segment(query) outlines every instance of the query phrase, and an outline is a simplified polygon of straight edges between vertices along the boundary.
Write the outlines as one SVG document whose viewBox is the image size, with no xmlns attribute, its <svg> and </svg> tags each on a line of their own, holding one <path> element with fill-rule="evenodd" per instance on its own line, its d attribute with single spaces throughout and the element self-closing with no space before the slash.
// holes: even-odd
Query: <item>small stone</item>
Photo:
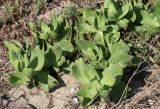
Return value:
<svg viewBox="0 0 160 109">
<path fill-rule="evenodd" d="M 78 98 L 73 98 L 73 103 L 75 104 L 79 104 Z"/>
</svg>

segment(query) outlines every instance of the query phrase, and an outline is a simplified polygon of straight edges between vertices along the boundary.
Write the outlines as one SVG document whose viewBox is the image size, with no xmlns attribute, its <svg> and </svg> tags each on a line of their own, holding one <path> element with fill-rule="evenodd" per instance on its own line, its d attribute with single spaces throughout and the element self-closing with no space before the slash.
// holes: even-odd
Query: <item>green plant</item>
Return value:
<svg viewBox="0 0 160 109">
<path fill-rule="evenodd" d="M 74 52 L 74 48 L 71 42 L 71 30 L 70 26 L 67 21 L 66 19 L 61 16 L 58 16 L 54 14 L 53 13 L 51 22 L 48 27 L 44 22 L 41 22 L 40 26 L 41 30 L 38 30 L 33 23 L 29 22 L 29 25 L 32 31 L 33 36 L 35 40 L 37 46 L 41 47 L 40 48 L 47 56 L 45 57 L 47 61 L 46 64 L 53 65 L 54 65 L 55 70 L 57 70 L 63 66 L 64 65 L 68 64 L 70 61 L 66 59 L 70 54 L 70 53 Z M 50 52 L 50 50 L 51 48 L 54 53 L 54 57 Z M 51 60 L 50 58 L 51 56 Z"/>
<path fill-rule="evenodd" d="M 88 64 L 86 64 L 80 59 L 76 61 L 72 68 L 72 75 L 84 85 L 79 91 L 77 95 L 78 95 L 79 98 L 82 105 L 87 106 L 85 105 L 89 105 L 98 97 L 102 98 L 100 99 L 105 99 L 111 92 L 116 91 L 111 89 L 117 89 L 119 88 L 114 88 L 118 86 L 117 84 L 125 84 L 123 83 L 122 83 L 121 79 L 123 75 L 123 68 L 124 68 L 128 65 L 132 58 L 132 56 L 128 55 L 129 51 L 129 47 L 125 44 L 123 40 L 120 39 L 120 31 L 123 27 L 116 25 L 118 21 L 114 23 L 110 23 L 116 18 L 110 17 L 113 15 L 108 15 L 104 14 L 109 12 L 107 10 L 107 12 L 100 10 L 94 11 L 90 9 L 85 9 L 82 11 L 82 15 L 78 16 L 78 20 L 77 20 L 75 29 L 76 29 L 78 33 L 77 35 L 76 44 L 82 53 L 82 57 L 86 59 Z M 114 4 L 110 3 L 112 4 L 108 4 L 109 6 Z"/>
<path fill-rule="evenodd" d="M 123 74 L 123 68 L 127 67 L 130 61 L 131 63 L 132 56 L 128 55 L 130 49 L 122 39 L 120 35 L 120 31 L 128 29 L 133 30 L 139 32 L 141 31 L 151 33 L 155 33 L 159 31 L 159 24 L 158 17 L 154 16 L 148 11 L 146 6 L 140 1 L 136 2 L 135 0 L 133 1 L 125 0 L 122 5 L 117 3 L 112 0 L 105 0 L 104 6 L 100 9 L 94 11 L 90 9 L 83 9 L 81 14 L 79 15 L 77 20 L 75 29 L 76 29 L 78 33 L 76 43 L 82 53 L 82 57 L 87 59 L 87 65 L 82 64 L 82 60 L 78 60 L 75 65 L 72 69 L 72 73 L 75 78 L 80 81 L 83 85 L 77 95 L 78 95 L 81 104 L 85 106 L 91 104 L 99 95 L 100 99 L 105 98 L 110 94 L 111 95 L 116 93 L 117 87 L 122 88 L 126 85 L 120 80 Z M 99 77 L 95 76 L 99 73 Z M 148 30 L 151 26 L 152 29 Z M 152 24 L 148 23 L 152 21 Z M 120 85 L 117 84 L 122 84 Z M 115 99 L 115 94 L 114 97 Z"/>
<path fill-rule="evenodd" d="M 44 53 L 40 50 L 38 46 L 36 46 L 33 50 L 27 49 L 29 48 L 25 49 L 19 42 L 16 41 L 12 42 L 6 41 L 5 44 L 9 50 L 8 52 L 9 56 L 10 62 L 15 69 L 14 73 L 12 73 L 9 75 L 9 79 L 10 83 L 14 86 L 18 86 L 24 84 L 30 84 L 38 86 L 39 85 L 46 91 L 47 91 L 58 84 L 57 80 L 51 76 L 50 76 L 49 72 L 44 69 L 43 69 L 45 61 L 45 57 Z"/>
<path fill-rule="evenodd" d="M 130 53 L 130 48 L 128 45 L 132 46 L 131 42 L 127 44 L 123 39 L 122 34 L 123 31 L 131 32 L 134 31 L 138 32 L 141 31 L 145 32 L 154 33 L 159 31 L 159 14 L 156 14 L 159 12 L 158 5 L 151 11 L 143 4 L 141 0 L 135 1 L 137 0 L 126 0 L 122 2 L 116 2 L 112 0 L 105 0 L 104 6 L 99 9 L 94 10 L 90 9 L 83 9 L 78 13 L 77 18 L 75 22 L 75 26 L 71 24 L 66 18 L 62 16 L 52 15 L 52 21 L 48 25 L 41 21 L 39 28 L 29 21 L 29 25 L 35 40 L 35 47 L 31 48 L 27 46 L 23 46 L 18 42 L 16 41 L 12 43 L 7 41 L 5 44 L 9 50 L 8 54 L 9 54 L 10 61 L 15 69 L 15 73 L 11 73 L 9 77 L 10 83 L 16 86 L 21 84 L 30 83 L 33 85 L 38 85 L 42 87 L 45 91 L 49 91 L 49 90 L 58 84 L 58 80 L 54 79 L 55 72 L 64 71 L 70 71 L 70 74 L 74 76 L 82 85 L 82 86 L 78 92 L 77 95 L 80 101 L 81 105 L 86 106 L 90 105 L 93 101 L 99 97 L 102 101 L 109 95 L 113 98 L 117 99 L 120 98 L 125 88 L 125 84 L 122 80 L 123 73 L 123 69 L 127 67 L 131 62 L 133 57 Z M 152 21 L 152 24 L 147 23 Z M 147 30 L 151 27 L 150 31 Z M 126 88 L 129 90 L 129 87 Z M 143 30 L 139 29 L 143 28 Z"/>
</svg>

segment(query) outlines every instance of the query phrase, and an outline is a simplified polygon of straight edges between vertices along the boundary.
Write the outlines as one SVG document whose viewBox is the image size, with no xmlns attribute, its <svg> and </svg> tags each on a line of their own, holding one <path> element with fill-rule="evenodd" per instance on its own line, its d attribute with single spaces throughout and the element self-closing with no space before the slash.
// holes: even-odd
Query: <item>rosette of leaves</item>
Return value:
<svg viewBox="0 0 160 109">
<path fill-rule="evenodd" d="M 77 45 L 82 52 L 82 55 L 84 55 L 88 58 L 87 63 L 83 63 L 87 61 L 85 61 L 80 58 L 80 59 L 76 61 L 72 68 L 72 74 L 81 84 L 82 82 L 82 86 L 77 94 L 78 97 L 80 101 L 81 105 L 86 106 L 90 105 L 95 99 L 99 97 L 103 100 L 104 99 L 109 95 L 110 95 L 116 100 L 120 97 L 125 87 L 125 83 L 122 82 L 121 79 L 123 75 L 123 68 L 124 68 L 131 62 L 132 58 L 132 56 L 128 55 L 129 51 L 129 47 L 121 40 L 114 42 L 108 39 L 109 40 L 106 39 L 109 47 L 98 44 L 100 45 L 101 46 L 97 46 L 99 45 L 90 41 L 84 40 L 79 40 L 77 41 Z M 99 47 L 103 47 L 103 49 L 101 48 Z M 116 93 L 118 92 L 119 94 Z"/>
<path fill-rule="evenodd" d="M 31 22 L 29 22 L 29 26 L 31 30 L 33 36 L 35 40 L 37 45 L 41 45 L 40 47 L 42 48 L 45 44 L 46 46 L 46 42 L 51 43 L 49 44 L 53 45 L 53 42 L 57 42 L 63 40 L 70 39 L 71 33 L 71 29 L 69 24 L 64 17 L 55 15 L 56 14 L 52 14 L 51 21 L 51 23 L 47 24 L 46 23 L 41 21 L 40 23 L 40 27 L 39 29 Z"/>
<path fill-rule="evenodd" d="M 15 71 L 9 75 L 9 82 L 14 86 L 19 86 L 23 84 L 29 84 L 36 85 L 41 87 L 46 91 L 48 91 L 55 86 L 59 85 L 58 84 L 58 81 L 53 77 L 49 74 L 49 71 L 43 69 L 45 61 L 45 56 L 43 52 L 39 49 L 39 46 L 37 46 L 33 49 L 27 48 L 29 49 L 23 49 L 26 47 L 23 47 L 20 43 L 16 41 L 12 42 L 6 41 L 5 44 L 9 51 L 8 52 L 11 65 L 14 67 Z"/>
<path fill-rule="evenodd" d="M 8 52 L 10 61 L 12 65 L 15 69 L 15 72 L 10 74 L 9 79 L 10 83 L 15 86 L 19 86 L 23 84 L 30 84 L 42 87 L 45 91 L 48 91 L 55 86 L 58 85 L 58 81 L 53 77 L 51 75 L 54 71 L 58 72 L 61 69 L 66 68 L 70 65 L 71 61 L 65 58 L 69 57 L 72 52 L 74 52 L 74 48 L 72 44 L 69 36 L 70 32 L 70 29 L 65 19 L 66 18 L 60 17 L 62 16 L 57 16 L 53 14 L 51 23 L 48 25 L 43 22 L 40 23 L 40 29 L 37 28 L 33 23 L 29 22 L 29 25 L 32 31 L 33 36 L 35 40 L 36 44 L 34 48 L 30 48 L 27 46 L 23 46 L 17 41 L 12 42 L 6 41 L 5 43 L 6 47 L 10 50 Z"/>
<path fill-rule="evenodd" d="M 122 27 L 126 29 L 128 28 L 136 30 L 138 32 L 146 32 L 151 34 L 154 33 L 159 32 L 160 30 L 159 14 L 156 13 L 159 13 L 159 9 L 160 3 L 159 1 L 156 1 L 152 8 L 148 8 L 142 1 L 143 0 L 125 0 L 120 4 L 112 0 L 106 0 L 104 4 L 104 13 L 108 21 L 113 21 L 120 26 L 118 27 Z"/>
<path fill-rule="evenodd" d="M 87 64 L 83 62 L 83 59 L 79 58 L 81 59 L 76 60 L 75 64 L 72 67 L 72 74 L 82 85 L 82 86 L 78 92 L 77 95 L 79 99 L 82 106 L 86 106 L 90 105 L 93 101 L 99 97 L 103 100 L 106 99 L 107 96 L 110 95 L 117 99 L 120 97 L 125 87 L 125 83 L 122 82 L 121 79 L 123 75 L 123 67 L 118 63 L 110 63 L 110 65 L 104 69 L 103 69 L 101 73 L 98 69 L 97 69 L 91 64 Z M 120 94 L 115 94 L 118 93 Z M 128 61 L 130 61 L 129 59 Z M 123 63 L 122 61 L 121 63 Z M 120 85 L 122 86 L 119 86 Z M 120 88 L 117 88 L 118 87 Z"/>
<path fill-rule="evenodd" d="M 133 57 L 129 55 L 129 50 L 130 50 L 126 43 L 120 38 L 120 29 L 125 27 L 124 26 L 118 25 L 119 21 L 122 20 L 127 13 L 126 10 L 121 7 L 121 15 L 119 11 L 118 14 L 120 15 L 115 16 L 111 14 L 111 9 L 99 10 L 84 9 L 82 13 L 78 16 L 78 22 L 77 20 L 75 30 L 76 28 L 77 32 L 76 44 L 82 53 L 82 60 L 81 58 L 76 61 L 72 68 L 72 74 L 81 84 L 82 82 L 82 86 L 77 95 L 80 101 L 80 102 L 83 106 L 87 106 L 91 104 L 96 98 L 100 97 L 101 99 L 105 99 L 109 94 L 114 97 L 118 99 L 121 94 L 122 93 L 125 86 L 125 85 L 121 80 L 121 79 L 123 75 L 123 69 L 131 62 L 132 58 Z M 110 1 L 110 5 L 113 6 L 112 1 L 108 0 L 107 2 Z M 115 92 L 121 92 L 118 96 Z M 117 88 L 120 86 L 121 84 L 121 88 Z M 125 6 L 126 7 L 130 5 Z M 106 3 L 104 4 L 107 5 Z"/>
<path fill-rule="evenodd" d="M 61 69 L 59 68 L 67 67 L 70 63 L 70 61 L 65 58 L 70 56 L 73 51 L 74 53 L 74 48 L 71 42 L 71 30 L 70 26 L 65 18 L 61 16 L 58 16 L 54 14 L 52 14 L 52 20 L 50 24 L 47 24 L 43 22 L 40 23 L 40 30 L 38 30 L 36 26 L 31 22 L 29 22 L 29 25 L 31 30 L 37 46 L 40 46 L 40 48 L 43 52 L 45 55 L 45 66 L 48 66 L 45 68 L 53 67 L 54 69 L 54 70 L 58 71 Z"/>
</svg>

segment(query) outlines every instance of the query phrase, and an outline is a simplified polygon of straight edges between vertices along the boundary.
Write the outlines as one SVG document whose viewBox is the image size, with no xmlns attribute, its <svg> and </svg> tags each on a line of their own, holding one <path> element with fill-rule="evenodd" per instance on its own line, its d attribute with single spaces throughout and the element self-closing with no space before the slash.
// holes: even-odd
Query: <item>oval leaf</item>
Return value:
<svg viewBox="0 0 160 109">
<path fill-rule="evenodd" d="M 44 64 L 44 59 L 45 61 L 44 56 L 44 54 L 42 52 L 39 48 L 38 45 L 31 53 L 30 63 L 29 68 L 33 68 L 35 70 L 33 71 L 38 71 L 42 69 Z"/>
</svg>

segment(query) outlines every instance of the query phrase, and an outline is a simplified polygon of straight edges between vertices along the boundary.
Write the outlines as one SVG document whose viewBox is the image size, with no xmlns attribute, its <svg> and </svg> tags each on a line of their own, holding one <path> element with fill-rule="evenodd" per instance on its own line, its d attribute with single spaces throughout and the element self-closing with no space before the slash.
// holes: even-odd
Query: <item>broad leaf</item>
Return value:
<svg viewBox="0 0 160 109">
<path fill-rule="evenodd" d="M 130 8 L 130 5 L 131 4 L 127 3 L 131 1 L 127 1 L 122 7 L 120 11 L 119 10 L 120 16 L 119 14 L 119 19 L 123 18 L 126 14 L 127 15 L 128 12 Z"/>
<path fill-rule="evenodd" d="M 58 35 L 55 31 L 49 31 L 49 33 L 48 33 L 51 38 L 53 41 L 57 39 Z"/>
<path fill-rule="evenodd" d="M 101 98 L 101 99 L 105 99 L 109 96 L 111 89 L 112 88 L 103 88 L 105 89 L 101 89 L 99 93 Z"/>
<path fill-rule="evenodd" d="M 141 13 L 142 17 L 143 17 L 141 21 L 141 24 L 146 25 L 148 25 L 154 27 L 160 27 L 160 23 L 157 17 L 150 14 L 146 11 L 142 10 Z"/>
<path fill-rule="evenodd" d="M 113 0 L 105 0 L 104 7 L 105 8 L 107 12 L 107 18 L 108 16 L 109 20 L 113 20 L 113 19 L 117 18 L 118 14 L 118 9 L 116 8 L 118 8 L 116 4 Z"/>
<path fill-rule="evenodd" d="M 93 66 L 88 64 L 85 64 L 81 58 L 77 60 L 76 59 L 75 65 L 72 66 L 72 72 L 71 72 L 74 77 L 81 83 L 85 85 L 86 84 L 90 84 L 94 81 L 96 81 L 100 79 L 99 76 Z"/>
<path fill-rule="evenodd" d="M 25 68 L 22 70 L 22 74 L 23 72 L 30 80 L 35 74 L 36 76 L 36 72 L 32 71 L 35 69 L 29 68 Z"/>
<path fill-rule="evenodd" d="M 82 106 L 87 106 L 91 104 L 98 96 L 98 92 L 95 87 L 89 85 L 81 87 L 77 94 L 78 97 Z"/>
<path fill-rule="evenodd" d="M 118 52 L 114 52 L 113 55 L 112 53 L 110 59 L 108 61 L 110 65 L 114 64 L 118 64 L 122 67 L 124 68 L 131 62 L 132 58 L 132 56 L 128 55 L 128 54 L 121 51 L 116 51 Z"/>
<path fill-rule="evenodd" d="M 29 59 L 27 55 L 28 54 L 24 54 L 23 59 L 23 61 L 25 65 L 25 67 L 28 67 L 29 63 Z"/>
<path fill-rule="evenodd" d="M 48 68 L 56 64 L 56 57 L 54 53 L 50 47 L 45 54 L 45 65 L 44 63 L 45 68 Z"/>
<path fill-rule="evenodd" d="M 106 24 L 107 20 L 103 14 L 100 14 L 97 19 L 98 29 L 100 29 L 102 31 L 106 31 Z"/>
<path fill-rule="evenodd" d="M 62 50 L 60 47 L 59 48 L 57 44 L 56 46 L 57 43 L 54 44 L 56 45 L 52 46 L 51 49 L 55 56 L 56 60 L 56 62 L 61 58 L 62 54 Z"/>
<path fill-rule="evenodd" d="M 20 59 L 21 55 L 12 51 L 9 51 L 8 53 L 9 55 L 9 59 L 11 60 L 9 60 L 13 67 L 18 71 L 19 70 L 18 66 L 19 62 L 19 58 L 21 61 L 21 57 Z"/>
<path fill-rule="evenodd" d="M 88 41 L 84 40 L 78 40 L 76 43 L 82 52 L 82 53 L 87 54 L 88 54 L 88 49 L 90 48 L 92 50 L 96 48 L 96 45 Z"/>
<path fill-rule="evenodd" d="M 40 23 L 41 29 L 44 33 L 46 33 L 50 31 L 50 28 L 43 22 Z"/>
<path fill-rule="evenodd" d="M 41 39 L 47 40 L 49 38 L 49 34 L 46 32 L 42 32 L 44 33 L 38 33 L 40 34 L 39 37 Z"/>
<path fill-rule="evenodd" d="M 117 24 L 121 27 L 126 29 L 128 26 L 129 20 L 125 18 L 123 19 L 118 21 Z"/>
<path fill-rule="evenodd" d="M 112 44 L 112 51 L 114 52 L 121 51 L 125 53 L 129 53 L 130 49 L 123 40 L 118 41 L 120 42 L 116 42 Z"/>
<path fill-rule="evenodd" d="M 92 26 L 85 22 L 83 22 L 77 21 L 76 24 L 76 28 L 78 32 L 82 34 L 85 33 L 92 33 L 96 32 L 96 28 Z"/>
<path fill-rule="evenodd" d="M 42 71 L 38 72 L 39 73 L 35 76 L 35 80 L 39 82 L 38 83 L 44 90 L 48 92 L 49 90 L 58 85 L 58 81 L 47 73 Z"/>
<path fill-rule="evenodd" d="M 97 16 L 96 12 L 90 9 L 85 9 L 83 12 L 83 17 L 87 22 L 88 20 L 89 24 L 91 24 L 93 27 L 95 24 L 95 20 Z"/>
<path fill-rule="evenodd" d="M 30 81 L 29 79 L 24 73 L 20 72 L 15 72 L 17 73 L 13 73 L 9 74 L 9 79 L 8 77 L 10 84 L 12 84 L 14 86 L 19 86 L 24 84 Z"/>
<path fill-rule="evenodd" d="M 29 68 L 33 68 L 35 72 L 36 71 L 40 71 L 44 65 L 44 61 L 45 61 L 44 55 L 41 50 L 40 50 L 38 46 L 31 52 L 31 55 Z"/>
<path fill-rule="evenodd" d="M 152 11 L 153 15 L 154 15 L 160 19 L 160 13 L 159 15 L 160 11 L 160 1 L 158 0 L 156 0 L 155 3 L 154 7 L 152 7 L 153 9 L 153 13 Z"/>
<path fill-rule="evenodd" d="M 120 82 L 123 74 L 123 69 L 120 65 L 116 64 L 113 64 L 111 65 L 102 72 L 103 78 L 102 76 L 101 83 L 104 87 L 108 86 L 109 87 L 113 87 L 117 82 L 118 84 L 119 80 Z"/>
<path fill-rule="evenodd" d="M 8 51 L 13 51 L 17 53 L 21 53 L 20 52 L 22 49 L 22 45 L 16 41 L 14 41 L 18 43 L 13 43 L 9 41 L 5 41 L 5 46 L 10 50 Z"/>
<path fill-rule="evenodd" d="M 73 52 L 74 50 L 74 48 L 70 41 L 66 40 L 61 40 L 63 41 L 58 42 L 58 46 L 63 50 L 61 51 Z"/>
</svg>

